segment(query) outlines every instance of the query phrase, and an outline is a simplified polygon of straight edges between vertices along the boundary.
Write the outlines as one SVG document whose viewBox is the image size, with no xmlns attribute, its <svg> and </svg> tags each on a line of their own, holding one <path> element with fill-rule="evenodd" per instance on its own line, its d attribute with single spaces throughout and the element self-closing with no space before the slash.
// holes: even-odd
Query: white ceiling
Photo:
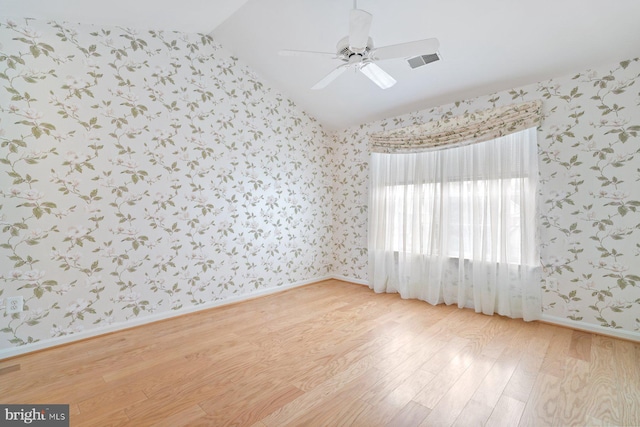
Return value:
<svg viewBox="0 0 640 427">
<path fill-rule="evenodd" d="M 640 55 L 640 0 L 531 0 L 527 1 L 501 0 L 358 0 L 358 7 L 373 14 L 371 33 L 375 47 L 434 37 L 440 40 L 441 61 L 412 70 L 404 60 L 381 61 L 377 64 L 399 81 L 394 87 L 383 91 L 360 74 L 345 73 L 324 90 L 312 92 L 309 88 L 339 64 L 338 60 L 277 56 L 280 49 L 291 49 L 333 52 L 337 41 L 347 34 L 349 10 L 353 7 L 353 0 L 58 0 L 0 0 L 0 16 L 22 16 L 106 25 L 211 33 L 224 47 L 329 129 L 338 129 L 374 120 L 565 75 Z"/>
<path fill-rule="evenodd" d="M 142 29 L 171 30 L 175 31 L 209 33 L 237 10 L 245 4 L 248 0 L 0 0 L 0 17 L 20 18 L 24 17 L 108 26 L 117 26 Z"/>
</svg>

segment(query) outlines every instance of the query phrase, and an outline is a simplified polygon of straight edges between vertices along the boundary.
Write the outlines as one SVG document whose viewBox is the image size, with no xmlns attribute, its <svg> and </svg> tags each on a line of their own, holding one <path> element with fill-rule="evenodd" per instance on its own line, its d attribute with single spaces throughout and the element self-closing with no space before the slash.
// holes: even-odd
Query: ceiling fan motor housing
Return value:
<svg viewBox="0 0 640 427">
<path fill-rule="evenodd" d="M 368 39 L 367 46 L 363 50 L 359 51 L 352 49 L 349 45 L 349 38 L 350 37 L 346 36 L 339 41 L 336 46 L 337 51 L 337 55 L 342 61 L 347 62 L 358 62 L 353 59 L 354 56 L 359 56 L 359 58 L 364 59 L 368 58 L 369 54 L 373 49 L 373 42 L 370 36 Z"/>
</svg>

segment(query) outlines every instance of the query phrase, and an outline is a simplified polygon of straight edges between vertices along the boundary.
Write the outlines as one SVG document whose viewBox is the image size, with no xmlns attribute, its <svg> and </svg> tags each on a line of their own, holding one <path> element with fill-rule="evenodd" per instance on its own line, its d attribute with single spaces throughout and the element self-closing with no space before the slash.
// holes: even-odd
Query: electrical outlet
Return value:
<svg viewBox="0 0 640 427">
<path fill-rule="evenodd" d="M 19 313 L 23 311 L 23 306 L 24 302 L 22 296 L 16 296 L 14 297 L 7 297 L 6 300 L 6 313 L 9 314 L 15 313 Z"/>
</svg>

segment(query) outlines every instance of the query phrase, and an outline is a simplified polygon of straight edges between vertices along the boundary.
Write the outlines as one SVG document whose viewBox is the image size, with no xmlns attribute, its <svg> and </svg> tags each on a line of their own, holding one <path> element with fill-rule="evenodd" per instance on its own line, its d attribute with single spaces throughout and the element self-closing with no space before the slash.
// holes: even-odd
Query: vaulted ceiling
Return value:
<svg viewBox="0 0 640 427">
<path fill-rule="evenodd" d="M 324 90 L 312 91 L 311 87 L 341 62 L 330 58 L 285 57 L 277 55 L 279 50 L 286 49 L 335 52 L 337 41 L 347 35 L 353 0 L 105 0 L 0 0 L 0 17 L 28 17 L 94 24 L 208 33 L 270 84 L 329 129 L 337 129 L 560 76 L 640 55 L 640 0 L 547 0 L 525 1 L 495 0 L 394 0 L 359 0 L 356 5 L 374 15 L 370 33 L 376 47 L 435 37 L 439 39 L 441 60 L 412 70 L 404 59 L 381 61 L 377 64 L 399 82 L 389 89 L 381 90 L 360 73 L 346 72 Z"/>
</svg>

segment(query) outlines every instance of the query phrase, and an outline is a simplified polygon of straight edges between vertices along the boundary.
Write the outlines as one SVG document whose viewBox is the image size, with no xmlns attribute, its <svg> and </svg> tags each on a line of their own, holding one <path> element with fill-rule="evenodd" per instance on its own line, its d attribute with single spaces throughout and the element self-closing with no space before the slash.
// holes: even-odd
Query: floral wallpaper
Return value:
<svg viewBox="0 0 640 427">
<path fill-rule="evenodd" d="M 552 321 L 618 331 L 640 338 L 640 169 L 638 165 L 640 121 L 640 60 L 634 59 L 569 76 L 383 120 L 328 134 L 314 120 L 269 86 L 209 37 L 197 34 L 99 27 L 29 20 L 0 22 L 0 300 L 21 294 L 26 301 L 23 314 L 7 314 L 0 305 L 0 353 L 23 346 L 54 343 L 67 336 L 120 326 L 153 316 L 161 316 L 257 292 L 334 276 L 367 283 L 367 211 L 369 135 L 376 132 L 513 103 L 542 99 L 545 118 L 539 130 L 543 313 Z"/>
<path fill-rule="evenodd" d="M 543 305 L 543 319 L 612 333 L 621 331 L 628 337 L 640 340 L 640 208 L 640 60 L 636 58 L 578 74 L 421 111 L 344 130 L 335 134 L 336 182 L 333 213 L 336 274 L 367 282 L 367 211 L 369 134 L 499 106 L 540 99 L 543 103 L 544 121 L 538 129 L 540 180 L 539 192 Z"/>
<path fill-rule="evenodd" d="M 30 21 L 0 23 L 0 299 L 22 294 L 26 308 L 21 314 L 8 314 L 0 308 L 0 351 L 112 325 L 125 325 L 135 319 L 175 311 L 258 291 L 327 277 L 331 270 L 332 201 L 331 140 L 316 123 L 205 35 L 99 27 Z"/>
</svg>

